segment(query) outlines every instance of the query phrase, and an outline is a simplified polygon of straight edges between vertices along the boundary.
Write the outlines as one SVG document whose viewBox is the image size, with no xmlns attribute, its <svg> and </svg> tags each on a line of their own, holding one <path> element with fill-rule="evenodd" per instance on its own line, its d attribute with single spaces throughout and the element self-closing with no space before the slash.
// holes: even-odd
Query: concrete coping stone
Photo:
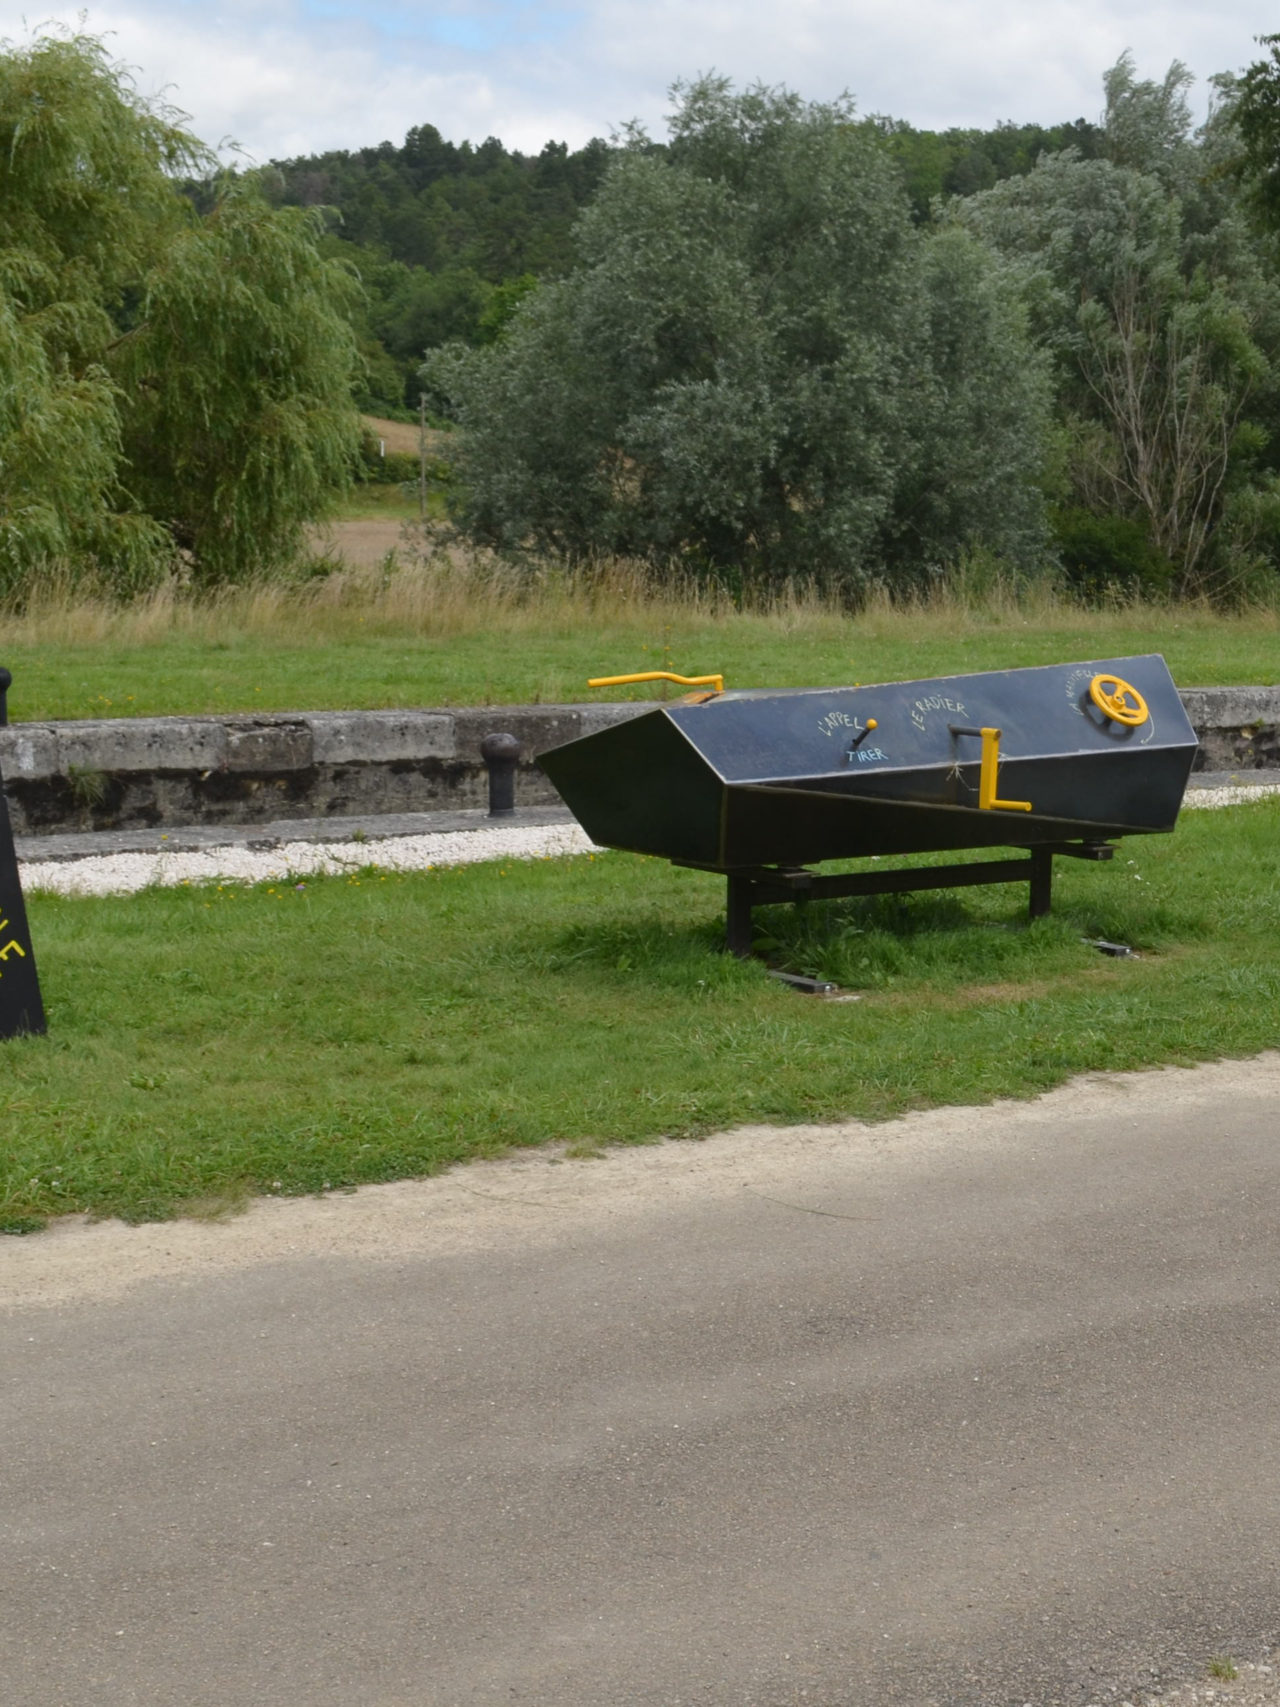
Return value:
<svg viewBox="0 0 1280 1707">
<path fill-rule="evenodd" d="M 1236 728 L 1242 731 L 1280 724 L 1280 686 L 1229 686 L 1210 688 L 1180 689 L 1179 695 L 1189 719 L 1196 728 Z"/>
<path fill-rule="evenodd" d="M 313 761 L 319 764 L 382 763 L 430 758 L 453 759 L 456 751 L 453 714 L 446 711 L 389 711 L 312 713 L 307 719 L 311 729 Z"/>
</svg>

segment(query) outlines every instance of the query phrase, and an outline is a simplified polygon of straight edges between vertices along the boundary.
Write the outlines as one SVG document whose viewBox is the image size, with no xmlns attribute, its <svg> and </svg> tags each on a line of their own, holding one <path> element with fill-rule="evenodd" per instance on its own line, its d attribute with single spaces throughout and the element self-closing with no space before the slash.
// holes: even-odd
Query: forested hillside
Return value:
<svg viewBox="0 0 1280 1707">
<path fill-rule="evenodd" d="M 574 152 L 551 140 L 536 157 L 508 151 L 498 139 L 454 145 L 429 123 L 411 129 L 399 148 L 391 143 L 273 163 L 262 175 L 263 192 L 274 205 L 328 210 L 328 252 L 355 260 L 367 296 L 363 346 L 369 374 L 361 401 L 365 407 L 384 410 L 418 406 L 417 370 L 426 351 L 457 337 L 472 345 L 491 341 L 536 278 L 562 275 L 571 264 L 573 224 L 598 188 L 613 150 L 599 139 Z"/>
<path fill-rule="evenodd" d="M 475 346 L 492 342 L 534 280 L 566 274 L 574 259 L 573 228 L 623 144 L 596 139 L 577 151 L 550 140 L 536 157 L 507 150 L 499 139 L 453 144 L 429 123 L 412 128 L 399 147 L 387 141 L 368 147 L 274 162 L 261 176 L 267 199 L 276 205 L 329 210 L 328 250 L 355 260 L 367 297 L 363 344 L 369 374 L 361 405 L 376 411 L 417 406 L 423 353 L 457 338 Z M 1031 170 L 1041 154 L 1072 148 L 1091 159 L 1102 149 L 1102 130 L 1083 119 L 1047 127 L 1031 124 L 932 132 L 888 117 L 850 121 L 885 149 L 901 171 L 916 222 L 927 222 L 935 198 L 971 194 Z M 666 144 L 648 143 L 649 151 L 661 157 Z"/>
<path fill-rule="evenodd" d="M 1096 158 L 1105 147 L 1102 127 L 1082 119 L 1051 125 L 1002 123 L 989 130 L 952 128 L 941 132 L 917 129 L 903 120 L 878 116 L 861 121 L 870 134 L 882 141 L 900 167 L 916 221 L 927 222 L 937 199 L 971 195 L 1006 179 L 1031 172 L 1041 156 L 1071 148 L 1085 158 Z"/>
</svg>

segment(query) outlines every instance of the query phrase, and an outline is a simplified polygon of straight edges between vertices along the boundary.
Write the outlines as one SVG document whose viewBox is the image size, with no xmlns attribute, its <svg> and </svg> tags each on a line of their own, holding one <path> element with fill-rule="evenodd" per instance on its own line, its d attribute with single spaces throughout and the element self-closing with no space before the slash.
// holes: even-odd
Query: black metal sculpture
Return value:
<svg viewBox="0 0 1280 1707">
<path fill-rule="evenodd" d="M 918 681 L 840 688 L 697 693 L 544 753 L 538 761 L 594 842 L 721 873 L 728 878 L 728 945 L 736 954 L 750 953 L 752 905 L 775 900 L 1028 881 L 1032 917 L 1050 910 L 1053 855 L 1105 861 L 1120 836 L 1173 829 L 1198 744 L 1162 657 L 1148 655 Z M 987 847 L 1025 848 L 1024 858 L 915 869 L 820 875 L 805 868 L 828 860 Z"/>
</svg>

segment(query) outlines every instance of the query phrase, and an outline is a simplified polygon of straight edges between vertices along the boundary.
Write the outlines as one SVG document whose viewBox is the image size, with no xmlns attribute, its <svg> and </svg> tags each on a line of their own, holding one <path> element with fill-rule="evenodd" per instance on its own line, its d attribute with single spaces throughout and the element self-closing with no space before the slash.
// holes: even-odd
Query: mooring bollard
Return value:
<svg viewBox="0 0 1280 1707">
<path fill-rule="evenodd" d="M 512 815 L 515 809 L 514 792 L 515 769 L 520 753 L 520 744 L 517 738 L 508 733 L 491 733 L 481 740 L 481 753 L 488 770 L 489 790 L 489 817 Z"/>
<path fill-rule="evenodd" d="M 7 693 L 12 683 L 12 673 L 6 668 L 0 667 L 0 727 L 8 726 Z"/>
</svg>

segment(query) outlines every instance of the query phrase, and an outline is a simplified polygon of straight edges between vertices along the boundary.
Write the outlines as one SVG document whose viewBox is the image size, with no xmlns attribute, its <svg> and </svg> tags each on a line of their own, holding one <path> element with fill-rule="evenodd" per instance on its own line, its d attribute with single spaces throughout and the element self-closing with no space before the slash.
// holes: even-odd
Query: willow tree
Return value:
<svg viewBox="0 0 1280 1707">
<path fill-rule="evenodd" d="M 319 256 L 308 214 L 267 208 L 250 179 L 216 175 L 214 158 L 173 113 L 141 98 L 96 40 L 85 36 L 48 36 L 0 52 L 0 588 L 18 591 L 43 570 L 88 574 L 124 593 L 182 563 L 198 583 L 245 577 L 295 550 L 304 525 L 346 479 L 356 430 L 349 389 L 356 354 L 346 309 L 352 285 L 343 269 Z M 209 211 L 201 216 L 179 186 L 193 176 L 215 177 Z"/>
</svg>

